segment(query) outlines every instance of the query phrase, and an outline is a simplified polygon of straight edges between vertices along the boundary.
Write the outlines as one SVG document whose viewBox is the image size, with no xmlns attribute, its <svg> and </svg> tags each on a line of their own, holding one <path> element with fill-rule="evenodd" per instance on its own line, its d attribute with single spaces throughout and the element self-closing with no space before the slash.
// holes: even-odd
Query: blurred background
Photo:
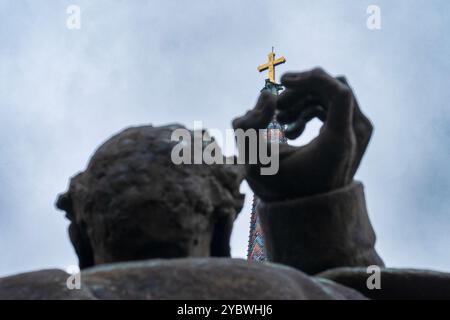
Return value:
<svg viewBox="0 0 450 320">
<path fill-rule="evenodd" d="M 388 266 L 429 268 L 450 271 L 450 124 L 449 91 L 450 75 L 450 2 L 417 0 L 265 1 L 112 1 L 50 1 L 0 0 L 0 276 L 49 267 L 65 268 L 78 263 L 67 234 L 67 223 L 62 212 L 56 210 L 54 204 L 57 194 L 66 190 L 69 178 L 85 168 L 90 156 L 104 140 L 126 127 L 150 123 L 156 125 L 178 122 L 192 128 L 194 121 L 202 121 L 205 127 L 224 130 L 231 127 L 231 120 L 253 106 L 267 76 L 256 71 L 257 66 L 265 62 L 272 45 L 278 55 L 285 55 L 287 63 L 278 67 L 278 76 L 285 71 L 298 71 L 321 66 L 334 75 L 345 74 L 354 89 L 363 110 L 374 123 L 375 132 L 357 176 L 365 185 L 369 213 L 378 237 L 377 248 Z M 235 225 L 232 240 L 233 257 L 246 257 L 252 193 L 244 182 L 241 189 L 247 194 L 246 204 Z M 368 6 L 375 4 L 381 9 L 381 30 L 369 30 L 366 25 Z M 69 30 L 66 25 L 68 5 L 78 5 L 81 10 L 81 29 Z M 313 121 L 296 144 L 306 143 L 317 134 L 321 123 Z M 233 147 L 226 146 L 227 154 L 234 153 Z"/>
</svg>

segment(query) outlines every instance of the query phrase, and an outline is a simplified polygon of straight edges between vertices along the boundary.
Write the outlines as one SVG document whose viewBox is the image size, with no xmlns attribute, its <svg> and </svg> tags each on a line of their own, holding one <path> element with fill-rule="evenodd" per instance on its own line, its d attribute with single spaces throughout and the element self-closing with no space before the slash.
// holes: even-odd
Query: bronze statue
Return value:
<svg viewBox="0 0 450 320">
<path fill-rule="evenodd" d="M 280 145 L 280 168 L 276 175 L 260 176 L 258 164 L 241 166 L 221 165 L 173 165 L 170 160 L 170 151 L 173 145 L 169 133 L 179 125 L 159 127 L 144 126 L 128 129 L 111 138 L 95 152 L 86 170 L 73 178 L 68 191 L 59 197 L 57 207 L 65 211 L 70 222 L 69 234 L 79 258 L 82 285 L 80 290 L 70 290 L 65 286 L 67 274 L 58 270 L 45 270 L 0 279 L 0 298 L 88 299 L 363 299 L 450 298 L 450 274 L 420 270 L 387 269 L 374 249 L 375 235 L 367 214 L 362 184 L 353 179 L 369 142 L 373 126 L 362 112 L 350 87 L 344 78 L 334 78 L 321 69 L 306 72 L 285 74 L 280 82 L 287 88 L 279 97 L 263 92 L 254 108 L 232 122 L 235 129 L 264 129 L 276 112 L 278 121 L 288 125 L 286 136 L 292 139 L 301 135 L 307 122 L 316 117 L 324 122 L 318 137 L 303 147 Z M 229 240 L 233 222 L 242 206 L 243 198 L 238 189 L 243 176 L 261 201 L 258 207 L 270 263 L 257 263 L 229 258 Z M 372 290 L 367 285 L 367 267 L 372 265 L 381 267 L 381 288 Z"/>
</svg>

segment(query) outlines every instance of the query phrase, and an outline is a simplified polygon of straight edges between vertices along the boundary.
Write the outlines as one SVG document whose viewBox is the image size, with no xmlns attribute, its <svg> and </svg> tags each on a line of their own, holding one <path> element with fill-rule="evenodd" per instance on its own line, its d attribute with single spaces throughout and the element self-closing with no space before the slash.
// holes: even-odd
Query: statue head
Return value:
<svg viewBox="0 0 450 320">
<path fill-rule="evenodd" d="M 114 136 L 100 146 L 90 160 L 86 170 L 73 177 L 70 182 L 69 190 L 59 196 L 56 204 L 59 209 L 64 210 L 71 223 L 69 227 L 69 235 L 79 258 L 80 268 L 84 268 L 99 264 L 124 261 L 157 258 L 199 257 L 216 256 L 230 256 L 229 242 L 233 223 L 243 204 L 244 197 L 238 190 L 243 177 L 239 166 L 214 164 L 176 165 L 171 160 L 171 152 L 176 142 L 170 140 L 172 131 L 183 127 L 177 124 L 160 127 L 146 126 L 129 128 Z"/>
</svg>

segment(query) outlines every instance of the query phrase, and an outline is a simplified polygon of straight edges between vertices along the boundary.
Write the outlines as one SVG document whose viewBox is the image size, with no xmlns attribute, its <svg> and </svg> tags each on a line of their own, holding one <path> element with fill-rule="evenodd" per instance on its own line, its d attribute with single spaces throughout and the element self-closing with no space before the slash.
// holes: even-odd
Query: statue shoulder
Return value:
<svg viewBox="0 0 450 320">
<path fill-rule="evenodd" d="M 89 288 L 94 296 L 99 299 L 200 299 L 220 299 L 236 300 L 271 299 L 365 299 L 358 292 L 340 285 L 328 280 L 311 277 L 293 268 L 277 264 L 249 262 L 241 259 L 219 258 L 185 258 L 181 259 L 156 259 L 132 262 L 108 264 L 87 269 L 81 273 L 82 283 Z"/>
<path fill-rule="evenodd" d="M 241 300 L 302 299 L 364 299 L 365 297 L 356 291 L 327 279 L 310 276 L 298 270 L 281 264 L 253 262 L 240 259 L 220 258 L 183 258 L 181 259 L 157 259 L 101 265 L 86 269 L 74 276 L 57 269 L 49 269 L 0 278 L 0 299 L 157 299 L 192 299 L 205 300 L 210 299 Z"/>
<path fill-rule="evenodd" d="M 86 290 L 81 287 L 78 288 L 73 286 L 74 283 L 71 275 L 60 269 L 45 269 L 45 270 L 23 273 L 6 277 L 0 278 L 0 300 L 55 300 L 78 299 L 95 299 L 88 290 Z"/>
</svg>

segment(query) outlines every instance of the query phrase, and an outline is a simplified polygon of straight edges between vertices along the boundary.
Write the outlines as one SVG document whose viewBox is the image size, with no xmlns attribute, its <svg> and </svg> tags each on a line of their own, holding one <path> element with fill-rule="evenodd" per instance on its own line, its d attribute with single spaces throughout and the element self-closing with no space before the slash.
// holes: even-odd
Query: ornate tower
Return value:
<svg viewBox="0 0 450 320">
<path fill-rule="evenodd" d="M 255 195 L 254 197 L 251 212 L 250 226 L 247 259 L 254 261 L 265 261 L 266 257 L 264 245 L 264 239 L 258 215 L 256 211 L 256 207 L 259 200 Z M 283 86 L 275 82 L 275 66 L 286 62 L 286 59 L 283 57 L 276 59 L 273 51 L 268 54 L 268 62 L 258 67 L 258 71 L 263 72 L 261 71 L 268 70 L 269 72 L 269 78 L 265 80 L 265 87 L 260 91 L 268 91 L 277 96 L 282 89 L 283 91 Z M 287 140 L 284 136 L 284 127 L 278 123 L 274 118 L 268 126 L 267 131 L 268 139 L 278 139 L 280 143 L 286 143 Z"/>
</svg>

